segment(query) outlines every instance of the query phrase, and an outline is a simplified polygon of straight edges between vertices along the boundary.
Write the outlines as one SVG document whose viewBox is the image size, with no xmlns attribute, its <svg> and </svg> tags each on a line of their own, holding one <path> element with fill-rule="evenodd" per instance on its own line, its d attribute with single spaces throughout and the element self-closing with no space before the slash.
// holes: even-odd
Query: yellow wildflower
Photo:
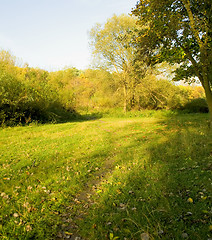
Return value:
<svg viewBox="0 0 212 240">
<path fill-rule="evenodd" d="M 188 198 L 188 200 L 186 200 L 190 203 L 193 203 L 193 199 L 192 198 Z"/>
</svg>

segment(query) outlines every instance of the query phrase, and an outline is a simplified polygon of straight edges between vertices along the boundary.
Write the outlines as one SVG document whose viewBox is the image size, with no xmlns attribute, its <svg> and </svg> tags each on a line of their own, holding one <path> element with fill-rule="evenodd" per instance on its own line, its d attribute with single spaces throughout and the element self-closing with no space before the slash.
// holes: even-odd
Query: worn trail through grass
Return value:
<svg viewBox="0 0 212 240">
<path fill-rule="evenodd" d="M 104 165 L 100 168 L 102 169 L 96 168 L 96 170 L 99 170 L 93 174 L 92 179 L 89 179 L 82 191 L 77 194 L 75 199 L 74 200 L 74 204 L 77 204 L 78 206 L 74 213 L 70 211 L 70 205 L 67 209 L 67 214 L 64 215 L 63 221 L 65 222 L 69 222 L 70 224 L 57 235 L 57 239 L 67 239 L 70 235 L 70 239 L 72 240 L 78 239 L 82 239 L 80 236 L 79 227 L 76 223 L 78 220 L 83 221 L 83 219 L 88 213 L 89 208 L 96 203 L 92 197 L 92 196 L 96 194 L 96 189 L 98 189 L 100 184 L 100 183 L 104 182 L 111 173 L 113 169 L 115 166 L 115 162 L 113 158 L 115 156 L 115 152 L 110 154 L 104 160 Z M 97 122 L 101 123 L 96 127 L 99 128 L 100 132 L 106 132 L 111 135 L 113 136 L 115 133 L 107 128 L 102 128 L 101 124 L 103 123 L 105 124 L 109 122 L 101 120 Z M 70 221 L 71 218 L 71 223 Z"/>
<path fill-rule="evenodd" d="M 106 182 L 108 178 L 110 178 L 114 169 L 116 165 L 115 157 L 120 153 L 120 150 L 117 150 L 121 145 L 119 141 L 117 141 L 116 136 L 118 130 L 116 124 L 111 124 L 111 120 L 108 121 L 103 120 L 96 121 L 96 127 L 101 135 L 107 133 L 107 139 L 110 140 L 110 145 L 112 146 L 109 153 L 107 155 L 101 168 L 96 168 L 97 172 L 93 174 L 91 179 L 87 181 L 85 188 L 75 196 L 77 197 L 74 200 L 74 205 L 79 206 L 75 210 L 75 212 L 69 211 L 70 209 L 73 210 L 69 205 L 67 213 L 63 221 L 71 223 L 67 227 L 66 230 L 64 230 L 58 234 L 58 239 L 66 239 L 69 235 L 71 239 L 82 239 L 80 236 L 79 227 L 76 223 L 78 220 L 82 221 L 88 213 L 90 207 L 96 204 L 94 197 L 103 190 L 101 190 L 101 185 Z M 122 127 L 129 124 L 135 123 L 135 120 L 120 120 L 116 123 L 118 123 L 119 127 Z M 142 119 L 144 123 L 147 119 Z M 152 124 L 156 120 L 151 120 Z M 147 121 L 150 122 L 150 119 Z M 70 221 L 71 218 L 71 222 Z"/>
<path fill-rule="evenodd" d="M 61 124 L 8 128 L 0 130 L 0 239 L 74 239 L 78 237 L 91 240 L 100 239 L 140 239 L 144 238 L 155 239 L 207 239 L 211 237 L 211 183 L 212 137 L 207 132 L 207 115 L 182 115 L 169 118 L 141 118 L 137 117 L 125 118 L 110 117 L 94 120 Z"/>
</svg>

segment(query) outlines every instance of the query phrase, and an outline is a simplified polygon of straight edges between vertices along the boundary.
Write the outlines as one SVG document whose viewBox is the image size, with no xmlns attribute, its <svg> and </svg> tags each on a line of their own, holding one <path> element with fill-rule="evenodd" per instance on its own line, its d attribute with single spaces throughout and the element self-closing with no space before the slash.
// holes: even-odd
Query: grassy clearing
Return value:
<svg viewBox="0 0 212 240">
<path fill-rule="evenodd" d="M 0 129 L 0 239 L 53 239 L 72 234 L 70 226 L 76 221 L 80 235 L 87 239 L 140 239 L 148 236 L 152 239 L 210 239 L 211 219 L 211 184 L 212 136 L 208 135 L 206 127 L 207 115 L 202 114 L 186 115 L 174 115 L 170 118 L 158 116 L 150 117 L 139 117 L 132 114 L 126 117 L 106 117 L 94 120 L 60 124 L 9 128 Z M 80 192 L 88 198 L 79 199 Z M 78 212 L 83 212 L 83 217 L 77 217 Z M 89 202 L 93 203 L 86 208 Z"/>
</svg>

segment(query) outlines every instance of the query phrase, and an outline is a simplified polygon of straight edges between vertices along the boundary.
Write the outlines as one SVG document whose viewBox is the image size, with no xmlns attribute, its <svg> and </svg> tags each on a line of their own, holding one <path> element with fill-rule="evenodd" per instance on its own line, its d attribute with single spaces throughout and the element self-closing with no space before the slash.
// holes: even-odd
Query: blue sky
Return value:
<svg viewBox="0 0 212 240">
<path fill-rule="evenodd" d="M 9 50 L 12 54 L 19 58 L 22 63 L 27 62 L 30 67 L 37 67 L 51 71 L 61 69 L 67 66 L 72 66 L 81 69 L 88 68 L 91 61 L 91 54 L 88 43 L 89 40 L 88 33 L 93 26 L 97 23 L 103 23 L 114 14 L 118 15 L 122 13 L 128 14 L 136 4 L 137 0 L 0 0 L 0 6 L 1 10 L 0 19 L 0 49 Z"/>
</svg>

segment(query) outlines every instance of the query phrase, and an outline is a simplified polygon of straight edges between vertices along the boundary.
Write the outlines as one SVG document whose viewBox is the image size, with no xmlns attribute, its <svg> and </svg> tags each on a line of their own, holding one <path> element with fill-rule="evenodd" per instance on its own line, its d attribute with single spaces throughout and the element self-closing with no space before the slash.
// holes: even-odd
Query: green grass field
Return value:
<svg viewBox="0 0 212 240">
<path fill-rule="evenodd" d="M 34 125 L 0 129 L 0 239 L 12 240 L 17 239 L 73 239 L 73 236 L 81 236 L 81 239 L 107 239 L 111 240 L 120 239 L 175 239 L 206 240 L 211 238 L 212 229 L 211 216 L 212 212 L 211 199 L 212 136 L 208 132 L 207 126 L 208 114 L 161 115 L 145 116 L 138 116 L 134 114 L 120 117 L 110 116 L 94 119 L 58 124 Z"/>
</svg>

